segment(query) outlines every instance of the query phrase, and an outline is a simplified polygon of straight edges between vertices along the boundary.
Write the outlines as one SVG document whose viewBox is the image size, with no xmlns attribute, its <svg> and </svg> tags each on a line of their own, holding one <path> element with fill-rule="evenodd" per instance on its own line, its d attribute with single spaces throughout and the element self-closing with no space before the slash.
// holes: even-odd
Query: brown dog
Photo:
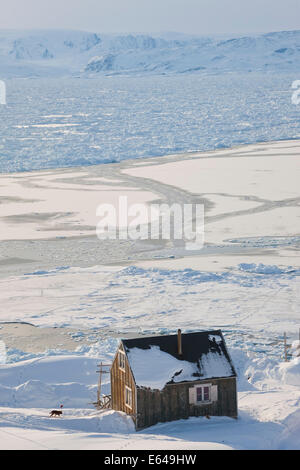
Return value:
<svg viewBox="0 0 300 470">
<path fill-rule="evenodd" d="M 53 410 L 50 412 L 50 416 L 51 418 L 57 416 L 55 417 L 59 417 L 62 416 L 63 412 L 62 410 L 63 406 L 63 405 L 60 406 L 61 410 L 60 411 L 58 410 Z"/>
<path fill-rule="evenodd" d="M 51 410 L 50 417 L 58 416 L 61 416 L 62 415 L 62 411 L 54 410 L 52 412 Z"/>
</svg>

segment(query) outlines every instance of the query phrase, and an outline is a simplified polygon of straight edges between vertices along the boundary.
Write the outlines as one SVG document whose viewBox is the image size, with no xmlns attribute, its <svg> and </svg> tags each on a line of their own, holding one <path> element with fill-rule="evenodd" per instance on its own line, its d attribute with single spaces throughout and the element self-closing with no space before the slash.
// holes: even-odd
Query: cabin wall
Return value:
<svg viewBox="0 0 300 470">
<path fill-rule="evenodd" d="M 167 385 L 162 391 L 143 388 L 137 388 L 137 417 L 136 426 L 138 430 L 153 425 L 157 423 L 189 418 L 191 416 L 227 416 L 236 418 L 238 414 L 237 405 L 237 395 L 236 378 L 227 378 L 225 379 L 213 379 L 188 383 Z M 197 385 L 203 385 L 207 383 L 218 386 L 218 401 L 208 404 L 190 405 L 189 400 L 189 389 Z"/>
<path fill-rule="evenodd" d="M 118 354 L 116 354 L 114 361 L 111 368 L 111 385 L 112 405 L 112 409 L 124 412 L 132 416 L 135 422 L 136 412 L 136 389 L 135 382 L 132 376 L 131 370 L 126 357 L 125 362 L 125 371 L 119 368 Z M 132 409 L 125 405 L 125 390 L 126 386 L 131 388 L 132 392 L 133 404 Z"/>
</svg>

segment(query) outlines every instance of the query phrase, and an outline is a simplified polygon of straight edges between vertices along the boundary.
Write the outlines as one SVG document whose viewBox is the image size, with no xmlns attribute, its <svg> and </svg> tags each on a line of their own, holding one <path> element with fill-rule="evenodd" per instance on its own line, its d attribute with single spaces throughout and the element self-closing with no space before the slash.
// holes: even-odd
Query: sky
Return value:
<svg viewBox="0 0 300 470">
<path fill-rule="evenodd" d="M 72 29 L 106 33 L 127 32 L 150 32 L 154 33 L 172 31 L 194 34 L 253 33 L 285 30 L 300 29 L 300 0 L 0 0 L 0 29 Z"/>
</svg>

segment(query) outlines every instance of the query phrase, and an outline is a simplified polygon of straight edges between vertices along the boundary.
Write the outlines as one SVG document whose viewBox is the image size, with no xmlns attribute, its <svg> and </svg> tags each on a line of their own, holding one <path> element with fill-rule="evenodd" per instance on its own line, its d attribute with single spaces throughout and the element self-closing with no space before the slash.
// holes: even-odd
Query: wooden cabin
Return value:
<svg viewBox="0 0 300 470">
<path fill-rule="evenodd" d="M 238 414 L 237 403 L 237 375 L 230 357 L 221 330 L 182 334 L 179 329 L 177 335 L 146 337 L 122 340 L 116 353 L 111 369 L 111 382 L 112 408 L 132 416 L 137 430 L 142 429 L 160 422 L 164 422 L 187 418 L 191 416 L 228 416 L 236 419 Z"/>
</svg>

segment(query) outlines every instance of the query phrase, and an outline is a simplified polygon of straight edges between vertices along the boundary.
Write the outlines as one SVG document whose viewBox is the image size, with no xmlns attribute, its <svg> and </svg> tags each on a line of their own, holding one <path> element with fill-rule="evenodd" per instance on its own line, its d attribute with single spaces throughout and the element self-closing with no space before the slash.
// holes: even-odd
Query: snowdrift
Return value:
<svg viewBox="0 0 300 470">
<path fill-rule="evenodd" d="M 290 362 L 285 363 L 281 364 L 279 369 L 281 374 L 282 381 L 286 384 L 300 387 L 300 357 L 296 357 Z M 300 428 L 300 423 L 299 426 Z"/>
<path fill-rule="evenodd" d="M 0 366 L 0 406 L 31 408 L 55 408 L 62 404 L 68 408 L 92 408 L 92 403 L 96 401 L 97 391 L 97 382 L 98 378 L 96 373 L 98 361 L 95 359 L 83 356 L 59 356 L 57 357 L 49 357 L 20 362 L 15 364 L 3 365 Z M 103 391 L 109 393 L 109 386 L 104 386 Z"/>
</svg>

